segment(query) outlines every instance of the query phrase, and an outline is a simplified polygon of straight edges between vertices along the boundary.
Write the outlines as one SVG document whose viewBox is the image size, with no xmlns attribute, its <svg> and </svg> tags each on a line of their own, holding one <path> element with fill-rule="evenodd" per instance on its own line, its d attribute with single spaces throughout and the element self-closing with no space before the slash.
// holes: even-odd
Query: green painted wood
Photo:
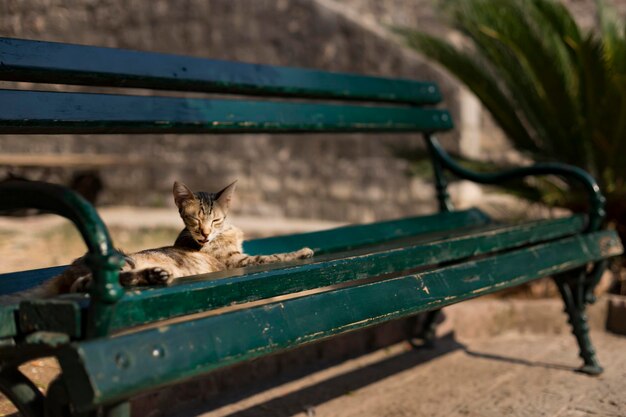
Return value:
<svg viewBox="0 0 626 417">
<path fill-rule="evenodd" d="M 88 314 L 89 319 L 86 328 L 87 337 L 101 336 L 108 333 L 110 319 L 114 303 L 125 294 L 119 282 L 118 273 L 123 264 L 123 259 L 113 246 L 108 231 L 93 206 L 78 194 L 67 188 L 58 185 L 40 182 L 9 182 L 0 184 L 0 210 L 11 210 L 27 208 L 35 208 L 53 213 L 64 217 L 73 222 L 81 234 L 88 249 L 85 261 L 92 271 L 94 279 L 90 292 L 92 300 Z"/>
<path fill-rule="evenodd" d="M 257 307 L 113 337 L 74 344 L 58 357 L 62 367 L 76 370 L 67 381 L 70 394 L 78 409 L 88 408 L 94 404 L 104 404 L 126 398 L 152 388 L 181 381 L 211 370 L 341 333 L 424 311 L 430 310 L 527 282 L 543 276 L 568 270 L 624 252 L 615 232 L 599 232 L 564 239 L 435 270 L 312 295 Z"/>
<path fill-rule="evenodd" d="M 376 248 L 377 253 L 371 253 L 373 249 L 370 245 L 357 252 L 341 254 L 337 257 L 317 257 L 304 265 L 280 267 L 273 265 L 207 274 L 177 281 L 182 285 L 166 288 L 146 290 L 139 293 L 131 292 L 118 304 L 112 326 L 117 329 L 154 322 L 160 320 L 200 312 L 233 304 L 256 300 L 399 271 L 463 258 L 553 239 L 578 233 L 584 227 L 584 219 L 581 215 L 568 218 L 538 221 L 506 226 L 483 226 L 479 229 L 471 228 L 463 231 L 455 230 L 433 236 L 429 234 L 413 240 L 404 240 Z M 37 315 L 37 330 L 60 331 L 55 314 L 51 310 L 49 314 Z M 440 228 L 444 229 L 454 223 L 459 226 L 461 217 L 446 216 L 450 223 L 440 223 Z M 309 240 L 291 240 L 295 235 L 290 235 L 290 243 L 299 248 Z M 478 214 L 480 219 L 487 219 L 480 212 L 468 211 L 465 220 L 472 219 L 474 214 Z M 381 224 L 370 224 L 339 229 L 362 228 L 376 228 Z M 422 223 L 429 226 L 428 232 L 437 232 L 434 221 Z M 13 326 L 11 331 L 0 336 L 12 336 L 16 330 Z M 55 309 L 55 301 L 45 308 Z M 84 300 L 73 300 L 78 307 Z M 335 244 L 332 239 L 327 239 L 328 246 Z M 385 227 L 392 222 L 382 222 Z M 37 301 L 37 305 L 47 302 Z M 73 301 L 65 298 L 63 302 Z M 293 250 L 287 246 L 284 250 Z"/>
<path fill-rule="evenodd" d="M 436 165 L 441 165 L 458 177 L 482 184 L 498 184 L 508 181 L 533 176 L 556 175 L 581 185 L 586 191 L 589 203 L 588 214 L 589 220 L 586 231 L 590 232 L 600 230 L 604 218 L 606 214 L 605 207 L 606 200 L 595 178 L 584 170 L 578 167 L 561 163 L 539 163 L 529 166 L 511 169 L 493 173 L 483 173 L 470 170 L 457 163 L 443 148 L 433 135 L 425 135 L 432 156 L 437 161 Z"/>
<path fill-rule="evenodd" d="M 365 248 L 360 252 L 324 257 L 281 267 L 270 265 L 256 268 L 256 272 L 250 268 L 202 275 L 177 281 L 181 284 L 166 288 L 160 288 L 139 292 L 129 292 L 117 305 L 112 324 L 113 328 L 119 329 L 236 304 L 362 279 L 419 268 L 532 244 L 578 233 L 584 225 L 584 218 L 578 216 L 569 218 L 532 222 L 520 225 L 474 230 L 465 235 L 441 238 L 431 242 L 423 240 L 405 241 L 380 248 L 373 254 L 369 248 Z"/>
<path fill-rule="evenodd" d="M 0 102 L 11 103 L 0 112 L 0 133 L 23 134 L 100 133 L 218 133 L 285 132 L 431 132 L 452 129 L 452 119 L 446 110 L 415 108 L 417 107 L 363 106 L 328 104 L 290 103 L 270 101 L 216 100 L 192 98 L 182 98 L 28 91 L 16 90 L 0 90 Z"/>
<path fill-rule="evenodd" d="M 61 266 L 14 272 L 10 273 L 0 274 L 0 295 L 5 295 L 31 288 L 41 283 L 46 280 L 59 274 L 68 267 L 65 265 Z"/>
<path fill-rule="evenodd" d="M 380 243 L 393 239 L 414 235 L 487 224 L 491 220 L 476 208 L 442 215 L 438 214 L 362 225 L 353 225 L 320 232 L 305 233 L 251 240 L 244 242 L 244 249 L 251 255 L 285 252 L 297 250 L 304 246 L 314 247 L 318 254 L 342 250 L 346 250 L 368 244 Z M 0 274 L 0 296 L 27 289 L 39 284 L 48 279 L 59 274 L 67 265 L 49 268 Z"/>
<path fill-rule="evenodd" d="M 73 222 L 81 234 L 90 253 L 108 255 L 114 252 L 108 231 L 93 206 L 79 195 L 70 189 L 59 185 L 33 181 L 23 182 L 9 182 L 0 184 L 0 210 L 14 210 L 28 208 L 34 208 L 60 215 Z M 3 109 L 0 113 L 2 113 L 7 109 Z"/>
<path fill-rule="evenodd" d="M 18 319 L 16 311 L 17 311 L 17 305 L 0 305 L 0 338 L 11 337 L 17 335 L 17 325 Z"/>
<path fill-rule="evenodd" d="M 254 255 L 287 252 L 297 250 L 304 246 L 308 246 L 315 251 L 316 255 L 338 251 L 345 251 L 365 245 L 383 243 L 390 240 L 423 234 L 457 229 L 472 226 L 486 225 L 492 221 L 483 213 L 475 208 L 469 210 L 400 219 L 361 225 L 350 225 L 323 231 L 273 237 L 252 240 L 244 242 L 244 252 Z"/>
<path fill-rule="evenodd" d="M 491 220 L 476 208 L 457 212 L 417 217 L 360 225 L 354 225 L 318 232 L 295 234 L 268 238 L 248 240 L 243 244 L 247 253 L 254 255 L 293 251 L 305 246 L 313 247 L 318 254 L 350 249 L 364 245 L 380 243 L 390 240 L 414 235 L 487 224 Z M 0 274 L 0 295 L 5 295 L 30 288 L 58 274 L 68 266 L 55 267 L 9 273 Z"/>
<path fill-rule="evenodd" d="M 273 96 L 393 102 L 416 104 L 435 104 L 441 100 L 440 89 L 433 83 L 303 69 L 204 59 L 175 55 L 88 46 L 5 38 L 0 38 L 0 80 L 20 81 L 63 84 L 146 88 L 153 89 Z"/>
</svg>

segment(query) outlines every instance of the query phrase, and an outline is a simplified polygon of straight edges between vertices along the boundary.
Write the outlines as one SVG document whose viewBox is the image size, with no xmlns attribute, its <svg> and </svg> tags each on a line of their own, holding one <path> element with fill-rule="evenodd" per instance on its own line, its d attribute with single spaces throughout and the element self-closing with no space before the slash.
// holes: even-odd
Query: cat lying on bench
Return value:
<svg viewBox="0 0 626 417">
<path fill-rule="evenodd" d="M 236 181 L 216 193 L 199 192 L 195 193 L 182 183 L 175 182 L 173 189 L 174 199 L 185 226 L 173 245 L 124 255 L 126 261 L 120 272 L 120 283 L 126 287 L 145 285 L 166 285 L 181 277 L 209 273 L 227 269 L 309 258 L 313 256 L 313 251 L 306 247 L 294 252 L 251 256 L 243 253 L 243 231 L 227 222 L 227 217 Z M 20 293 L 21 298 L 32 297 L 49 297 L 57 294 L 87 291 L 91 285 L 92 275 L 82 257 L 75 260 L 70 267 L 61 274 L 32 289 Z"/>
</svg>

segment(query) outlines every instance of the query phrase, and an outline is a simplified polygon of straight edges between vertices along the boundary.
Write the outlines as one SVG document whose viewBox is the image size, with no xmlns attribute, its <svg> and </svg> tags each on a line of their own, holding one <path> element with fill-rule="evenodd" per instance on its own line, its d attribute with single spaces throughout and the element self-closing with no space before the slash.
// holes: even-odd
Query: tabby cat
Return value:
<svg viewBox="0 0 626 417">
<path fill-rule="evenodd" d="M 242 252 L 243 232 L 228 222 L 227 218 L 236 181 L 216 193 L 193 192 L 182 183 L 174 182 L 173 193 L 175 202 L 185 226 L 172 246 L 145 250 L 124 256 L 126 262 L 120 273 L 120 283 L 127 287 L 158 284 L 165 285 L 180 277 L 208 273 L 233 268 L 303 259 L 313 256 L 313 251 L 306 247 L 294 252 L 251 256 Z M 90 287 L 92 276 L 83 259 L 79 258 L 61 274 L 47 281 L 40 286 L 24 292 L 21 296 L 46 297 L 67 292 L 84 292 Z"/>
</svg>

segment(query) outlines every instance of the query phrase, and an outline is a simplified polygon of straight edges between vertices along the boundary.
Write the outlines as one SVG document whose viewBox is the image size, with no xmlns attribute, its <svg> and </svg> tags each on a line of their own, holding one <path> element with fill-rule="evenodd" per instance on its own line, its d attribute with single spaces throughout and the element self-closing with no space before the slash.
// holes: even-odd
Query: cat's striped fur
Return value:
<svg viewBox="0 0 626 417">
<path fill-rule="evenodd" d="M 307 247 L 294 252 L 276 254 L 251 256 L 242 252 L 243 232 L 228 222 L 227 217 L 235 186 L 235 182 L 216 193 L 194 193 L 182 183 L 175 182 L 173 189 L 174 199 L 185 225 L 173 246 L 144 250 L 136 253 L 125 255 L 126 262 L 120 273 L 120 283 L 127 287 L 158 284 L 169 284 L 176 278 L 247 266 L 289 261 L 308 258 L 313 255 L 313 251 Z M 37 287 L 18 294 L 24 297 L 47 297 L 62 293 L 87 291 L 91 283 L 91 274 L 84 262 L 83 258 L 79 258 L 64 272 Z"/>
</svg>

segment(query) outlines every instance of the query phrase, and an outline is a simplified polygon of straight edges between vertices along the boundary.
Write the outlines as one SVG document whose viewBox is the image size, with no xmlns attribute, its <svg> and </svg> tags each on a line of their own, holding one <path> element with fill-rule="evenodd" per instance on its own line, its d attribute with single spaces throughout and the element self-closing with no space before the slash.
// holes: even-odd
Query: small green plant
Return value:
<svg viewBox="0 0 626 417">
<path fill-rule="evenodd" d="M 622 238 L 626 238 L 626 25 L 598 2 L 598 29 L 586 31 L 580 28 L 566 7 L 554 0 L 464 0 L 446 2 L 443 9 L 452 27 L 463 35 L 461 42 L 455 44 L 422 32 L 406 29 L 398 29 L 409 45 L 447 69 L 474 93 L 517 148 L 537 161 L 560 161 L 578 166 L 590 172 L 598 179 L 607 198 L 608 219 L 616 224 Z M 581 202 L 571 198 L 571 192 L 563 187 L 551 187 L 541 195 L 550 203 L 577 207 Z"/>
</svg>

